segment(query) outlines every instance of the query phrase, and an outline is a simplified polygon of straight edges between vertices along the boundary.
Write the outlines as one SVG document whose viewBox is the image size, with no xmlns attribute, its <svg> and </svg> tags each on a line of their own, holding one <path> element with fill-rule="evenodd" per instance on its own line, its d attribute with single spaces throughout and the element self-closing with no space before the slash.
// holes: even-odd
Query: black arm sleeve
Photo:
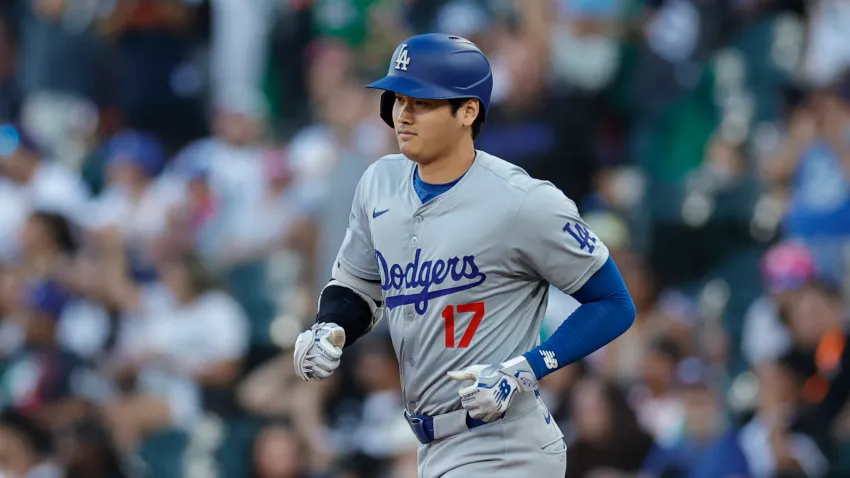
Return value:
<svg viewBox="0 0 850 478">
<path fill-rule="evenodd" d="M 323 291 L 320 299 L 316 322 L 327 323 L 334 323 L 345 329 L 346 339 L 344 347 L 348 347 L 360 337 L 366 333 L 372 323 L 372 313 L 369 306 L 362 297 L 347 287 L 336 285 L 328 285 Z"/>
</svg>

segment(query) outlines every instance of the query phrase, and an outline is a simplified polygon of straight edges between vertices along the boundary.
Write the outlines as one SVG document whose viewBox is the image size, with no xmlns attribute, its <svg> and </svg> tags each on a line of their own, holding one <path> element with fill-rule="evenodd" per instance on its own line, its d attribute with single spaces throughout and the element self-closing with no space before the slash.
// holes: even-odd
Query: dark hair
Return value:
<svg viewBox="0 0 850 478">
<path fill-rule="evenodd" d="M 189 252 L 180 255 L 179 260 L 180 264 L 185 268 L 187 277 L 194 296 L 200 296 L 207 292 L 218 289 L 224 288 L 219 279 L 206 265 L 197 254 Z"/>
<path fill-rule="evenodd" d="M 792 375 L 793 378 L 801 388 L 808 379 L 817 374 L 818 370 L 813 356 L 804 352 L 792 349 L 777 359 L 777 364 L 782 368 Z"/>
<path fill-rule="evenodd" d="M 53 240 L 62 252 L 66 254 L 75 254 L 79 247 L 78 242 L 71 224 L 63 215 L 57 213 L 45 211 L 37 211 L 30 216 L 30 220 L 35 220 L 41 222 L 47 229 Z"/>
<path fill-rule="evenodd" d="M 834 282 L 833 280 L 825 278 L 819 278 L 806 285 L 811 289 L 828 299 L 840 301 L 842 298 L 842 293 L 839 285 Z"/>
<path fill-rule="evenodd" d="M 479 102 L 479 111 L 477 116 L 472 125 L 472 136 L 474 140 L 477 137 L 483 125 L 485 116 L 485 111 L 480 101 Z M 466 102 L 473 98 L 453 98 L 448 100 L 452 110 L 452 114 L 455 115 Z"/>
<path fill-rule="evenodd" d="M 292 421 L 289 417 L 285 416 L 276 416 L 274 417 L 265 417 L 260 420 L 259 426 L 259 430 L 270 428 L 284 429 L 288 431 L 293 431 L 293 425 Z"/>
<path fill-rule="evenodd" d="M 642 429 L 636 414 L 629 403 L 627 396 L 622 390 L 613 384 L 605 380 L 599 380 L 601 387 L 601 392 L 609 410 L 611 419 L 611 425 L 617 429 L 611 431 L 616 436 L 611 439 L 620 438 L 627 441 L 636 435 L 643 433 Z"/>
<path fill-rule="evenodd" d="M 680 362 L 684 355 L 681 347 L 673 340 L 667 337 L 663 337 L 654 341 L 650 346 L 651 351 L 659 354 L 676 363 Z"/>
<path fill-rule="evenodd" d="M 34 453 L 43 458 L 52 454 L 54 450 L 53 439 L 49 431 L 34 419 L 14 409 L 9 409 L 0 413 L 0 428 L 6 428 L 21 436 L 32 449 Z"/>
<path fill-rule="evenodd" d="M 252 426 L 255 426 L 253 436 L 250 443 L 250 464 L 251 470 L 249 475 L 253 478 L 258 478 L 261 476 L 258 468 L 258 464 L 255 459 L 260 440 L 266 431 L 276 429 L 283 431 L 291 436 L 300 452 L 304 451 L 305 443 L 301 436 L 295 432 L 293 425 L 290 419 L 286 417 L 276 417 L 272 418 L 263 418 L 258 422 L 254 422 Z M 298 455 L 303 457 L 303 452 Z"/>
</svg>

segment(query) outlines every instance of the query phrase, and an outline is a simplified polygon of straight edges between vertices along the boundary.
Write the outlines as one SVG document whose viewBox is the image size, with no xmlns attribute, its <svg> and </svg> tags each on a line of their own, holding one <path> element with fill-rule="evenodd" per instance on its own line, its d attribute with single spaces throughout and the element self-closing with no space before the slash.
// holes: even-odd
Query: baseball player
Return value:
<svg viewBox="0 0 850 478">
<path fill-rule="evenodd" d="M 564 477 L 566 466 L 566 448 L 562 434 L 539 397 L 537 380 L 609 343 L 629 328 L 636 310 L 606 247 L 581 220 L 574 203 L 550 183 L 530 178 L 522 169 L 474 148 L 474 140 L 485 120 L 492 89 L 491 65 L 475 44 L 463 38 L 445 34 L 424 34 L 405 40 L 394 52 L 386 77 L 367 86 L 382 90 L 380 116 L 395 131 L 401 153 L 380 158 L 364 173 L 355 192 L 347 231 L 330 280 L 321 293 L 316 323 L 297 338 L 294 354 L 297 375 L 306 380 L 325 380 L 337 368 L 343 351 L 384 317 L 400 364 L 405 416 L 421 444 L 418 451 L 419 476 L 445 478 L 495 476 L 502 478 Z M 545 313 L 549 283 L 583 303 L 542 345 L 538 333 Z"/>
</svg>

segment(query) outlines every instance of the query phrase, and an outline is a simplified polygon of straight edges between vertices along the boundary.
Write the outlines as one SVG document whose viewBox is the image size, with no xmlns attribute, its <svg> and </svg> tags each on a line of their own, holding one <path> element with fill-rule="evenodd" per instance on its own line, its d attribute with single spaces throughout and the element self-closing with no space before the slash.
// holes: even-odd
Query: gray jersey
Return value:
<svg viewBox="0 0 850 478">
<path fill-rule="evenodd" d="M 580 218 L 575 204 L 551 183 L 530 178 L 522 169 L 479 150 L 471 168 L 452 189 L 423 205 L 413 186 L 415 163 L 400 155 L 385 156 L 368 168 L 356 189 L 347 233 L 337 258 L 341 268 L 361 278 L 381 282 L 387 322 L 400 366 L 404 402 L 409 412 L 432 415 L 459 409 L 458 384 L 447 377 L 446 373 L 469 365 L 499 363 L 529 351 L 539 344 L 539 332 L 547 304 L 549 283 L 569 294 L 576 291 L 607 261 L 608 249 L 594 236 Z"/>
</svg>

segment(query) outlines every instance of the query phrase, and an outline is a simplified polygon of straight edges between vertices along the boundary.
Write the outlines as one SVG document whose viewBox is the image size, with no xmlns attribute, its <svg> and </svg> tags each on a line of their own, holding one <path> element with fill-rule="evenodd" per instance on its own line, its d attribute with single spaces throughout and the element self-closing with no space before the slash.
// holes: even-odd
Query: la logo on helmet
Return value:
<svg viewBox="0 0 850 478">
<path fill-rule="evenodd" d="M 395 62 L 395 69 L 398 70 L 407 71 L 407 67 L 411 60 L 408 55 L 407 44 L 403 44 L 402 49 L 397 58 Z"/>
</svg>

